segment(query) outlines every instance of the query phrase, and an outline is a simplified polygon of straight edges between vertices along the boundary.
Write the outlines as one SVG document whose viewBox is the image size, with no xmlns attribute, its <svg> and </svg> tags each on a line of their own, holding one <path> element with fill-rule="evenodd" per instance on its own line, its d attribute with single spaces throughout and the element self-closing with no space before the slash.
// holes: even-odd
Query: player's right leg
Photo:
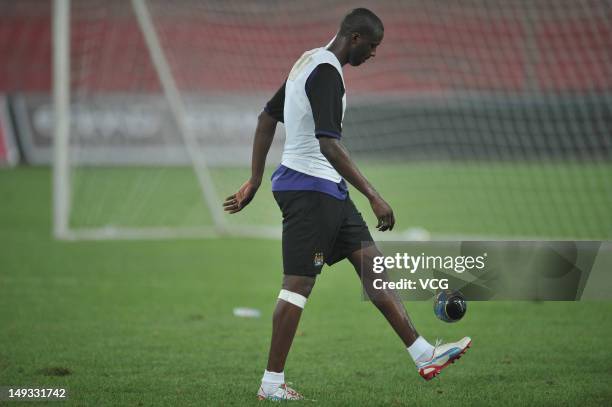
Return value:
<svg viewBox="0 0 612 407">
<path fill-rule="evenodd" d="M 374 258 L 381 255 L 380 251 L 373 244 L 356 250 L 348 256 L 349 261 L 351 262 L 361 280 L 365 292 L 371 301 L 385 317 L 397 334 L 407 347 L 411 346 L 420 337 L 396 292 L 388 289 L 382 290 L 375 289 L 373 282 L 376 279 L 386 279 L 386 272 L 373 274 L 373 266 Z M 433 350 L 432 346 L 427 344 L 422 347 L 422 353 L 429 355 Z"/>
<path fill-rule="evenodd" d="M 404 343 L 417 368 L 418 372 L 425 380 L 429 380 L 438 375 L 440 371 L 461 357 L 471 345 L 471 339 L 466 337 L 457 342 L 442 344 L 439 340 L 433 346 L 417 333 L 400 299 L 394 290 L 378 290 L 374 288 L 373 279 L 386 279 L 386 272 L 373 274 L 373 259 L 381 254 L 374 244 L 353 251 L 348 257 L 360 278 L 365 291 L 371 301 L 382 313 Z"/>
<path fill-rule="evenodd" d="M 430 380 L 438 375 L 441 370 L 458 360 L 467 350 L 471 345 L 471 337 L 465 337 L 459 341 L 443 344 L 437 340 L 431 357 L 423 360 L 415 360 L 419 374 L 426 380 Z"/>
</svg>

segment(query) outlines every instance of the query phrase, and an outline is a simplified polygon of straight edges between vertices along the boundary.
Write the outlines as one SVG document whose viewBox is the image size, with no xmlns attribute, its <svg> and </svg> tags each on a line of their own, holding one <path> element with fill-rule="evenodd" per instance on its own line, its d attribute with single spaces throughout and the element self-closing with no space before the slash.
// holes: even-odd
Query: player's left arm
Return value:
<svg viewBox="0 0 612 407">
<path fill-rule="evenodd" d="M 261 184 L 265 167 L 266 159 L 274 137 L 277 124 L 279 121 L 283 122 L 284 97 L 285 93 L 285 84 L 283 84 L 266 106 L 259 116 L 253 143 L 252 157 L 252 161 L 251 165 L 252 171 L 251 177 L 241 186 L 237 192 L 227 197 L 223 204 L 224 210 L 231 214 L 241 211 L 254 197 Z"/>
</svg>

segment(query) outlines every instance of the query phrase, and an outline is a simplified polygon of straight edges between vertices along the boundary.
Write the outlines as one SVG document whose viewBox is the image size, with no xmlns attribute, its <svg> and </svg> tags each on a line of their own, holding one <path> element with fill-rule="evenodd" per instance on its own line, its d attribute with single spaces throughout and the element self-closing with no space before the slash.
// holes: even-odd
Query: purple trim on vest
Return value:
<svg viewBox="0 0 612 407">
<path fill-rule="evenodd" d="M 281 164 L 274 172 L 271 177 L 272 183 L 272 191 L 281 191 L 304 190 L 316 191 L 328 194 L 339 200 L 346 200 L 348 193 L 348 189 L 346 183 L 343 178 L 339 183 L 302 173 L 287 167 Z"/>
<path fill-rule="evenodd" d="M 329 137 L 339 139 L 341 139 L 341 135 L 335 132 L 327 131 L 319 130 L 321 131 L 316 131 L 315 137 L 318 139 L 320 137 Z"/>
</svg>

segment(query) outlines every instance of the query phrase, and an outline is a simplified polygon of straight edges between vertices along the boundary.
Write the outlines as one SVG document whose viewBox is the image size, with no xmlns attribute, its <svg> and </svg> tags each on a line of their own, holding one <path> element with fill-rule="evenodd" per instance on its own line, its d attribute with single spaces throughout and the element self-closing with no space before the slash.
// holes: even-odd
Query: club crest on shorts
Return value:
<svg viewBox="0 0 612 407">
<path fill-rule="evenodd" d="M 317 252 L 314 254 L 314 258 L 313 263 L 315 267 L 318 267 L 323 266 L 324 262 L 324 256 L 322 252 Z"/>
</svg>

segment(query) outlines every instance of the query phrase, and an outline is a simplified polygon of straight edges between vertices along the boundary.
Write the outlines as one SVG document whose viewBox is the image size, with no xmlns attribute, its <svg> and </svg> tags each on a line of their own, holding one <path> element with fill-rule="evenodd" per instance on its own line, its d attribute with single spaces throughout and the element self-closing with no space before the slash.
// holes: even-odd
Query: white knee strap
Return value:
<svg viewBox="0 0 612 407">
<path fill-rule="evenodd" d="M 307 299 L 307 298 L 297 293 L 292 292 L 284 289 L 281 289 L 278 298 L 290 303 L 303 309 L 306 303 Z"/>
</svg>

